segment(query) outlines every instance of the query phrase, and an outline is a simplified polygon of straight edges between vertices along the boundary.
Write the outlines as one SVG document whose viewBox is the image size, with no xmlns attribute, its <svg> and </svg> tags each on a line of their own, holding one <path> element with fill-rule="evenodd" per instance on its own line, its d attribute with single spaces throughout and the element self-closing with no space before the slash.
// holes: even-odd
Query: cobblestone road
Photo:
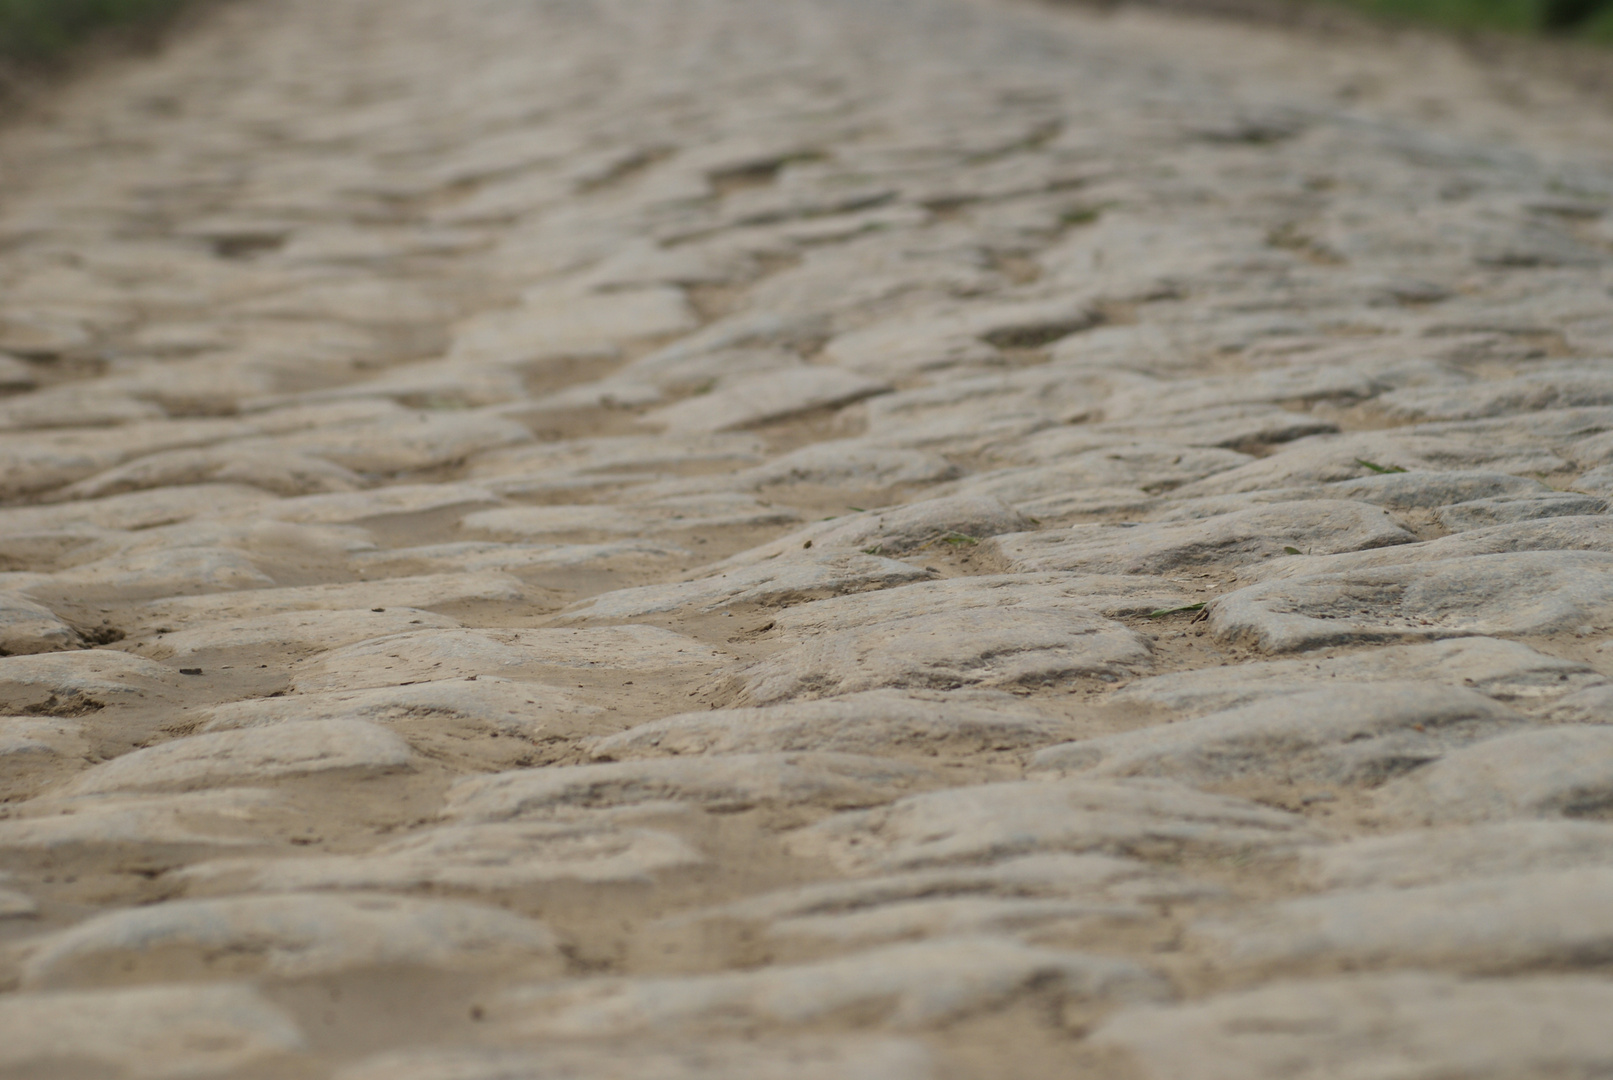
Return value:
<svg viewBox="0 0 1613 1080">
<path fill-rule="evenodd" d="M 1427 42 L 1322 42 L 1244 28 L 980 0 L 262 0 L 225 6 L 171 48 L 67 87 L 0 140 L 0 1076 L 377 1080 L 1560 1079 L 1613 1073 L 1613 202 L 1613 120 L 1543 81 L 1488 73 Z"/>
</svg>

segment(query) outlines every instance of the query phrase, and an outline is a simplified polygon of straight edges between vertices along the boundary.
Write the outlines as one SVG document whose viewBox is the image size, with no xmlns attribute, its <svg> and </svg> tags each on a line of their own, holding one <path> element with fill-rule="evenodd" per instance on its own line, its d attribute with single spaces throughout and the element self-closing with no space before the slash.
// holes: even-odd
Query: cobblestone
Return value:
<svg viewBox="0 0 1613 1080">
<path fill-rule="evenodd" d="M 1569 1077 L 1607 1073 L 1613 900 L 1613 120 L 1567 86 L 1415 35 L 1357 39 L 1027 0 L 249 0 L 206 8 L 159 50 L 87 71 L 0 125 L 0 1068 L 5 1077 L 291 1080 L 870 1080 Z"/>
</svg>

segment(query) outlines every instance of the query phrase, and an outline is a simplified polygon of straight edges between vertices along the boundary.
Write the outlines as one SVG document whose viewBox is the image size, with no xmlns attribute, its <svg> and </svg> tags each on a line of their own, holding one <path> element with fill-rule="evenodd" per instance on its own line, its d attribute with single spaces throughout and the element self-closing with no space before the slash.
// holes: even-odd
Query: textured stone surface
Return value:
<svg viewBox="0 0 1613 1080">
<path fill-rule="evenodd" d="M 252 1080 L 785 1080 L 1043 1077 L 1565 1080 L 1605 1075 L 1613 708 L 1613 118 L 1554 61 L 1411 36 L 1187 18 L 1166 8 L 981 0 L 279 0 L 198 6 L 152 49 L 76 66 L 0 123 L 0 1063 L 5 1080 L 223 1076 Z"/>
<path fill-rule="evenodd" d="M 86 771 L 69 787 L 72 794 L 89 795 L 145 790 L 190 790 L 215 785 L 246 784 L 328 772 L 370 776 L 408 768 L 412 757 L 407 744 L 396 735 L 375 724 L 351 719 L 303 722 L 191 736 L 130 753 Z"/>
<path fill-rule="evenodd" d="M 702 1040 L 694 1045 L 561 1047 L 535 1052 L 514 1050 L 454 1050 L 390 1053 L 371 1058 L 337 1073 L 338 1080 L 611 1080 L 625 1075 L 646 1080 L 926 1080 L 935 1074 L 932 1056 L 920 1042 L 893 1038 L 855 1037 L 826 1041 L 820 1037 L 797 1040 L 735 1041 Z"/>
<path fill-rule="evenodd" d="M 1095 1034 L 1097 1044 L 1125 1049 L 1150 1077 L 1190 1080 L 1260 1080 L 1294 1075 L 1296 1064 L 1311 1073 L 1354 1080 L 1386 1076 L 1411 1078 L 1593 1075 L 1613 1061 L 1613 1039 L 1603 1021 L 1613 1002 L 1613 985 L 1596 977 L 1536 977 L 1520 980 L 1462 980 L 1439 975 L 1405 974 L 1282 983 L 1186 1005 L 1129 1009 L 1104 1024 Z"/>
<path fill-rule="evenodd" d="M 1064 781 L 1003 783 L 913 796 L 886 807 L 836 816 L 795 836 L 798 850 L 826 854 L 847 866 L 909 867 L 983 860 L 1043 851 L 1122 851 L 1153 845 L 1219 848 L 1291 843 L 1305 838 L 1303 819 L 1237 799 L 1208 795 L 1161 781 Z"/>
<path fill-rule="evenodd" d="M 685 978 L 606 980 L 567 987 L 539 985 L 507 992 L 497 1012 L 522 1031 L 555 1035 L 600 1035 L 760 1023 L 805 1024 L 851 1008 L 869 1009 L 883 1027 L 924 1028 L 960 1019 L 1034 987 L 1055 998 L 1148 999 L 1166 995 L 1164 981 L 1132 963 L 1073 953 L 1034 949 L 997 939 L 963 937 L 932 943 L 896 946 L 810 965 Z"/>
<path fill-rule="evenodd" d="M 1285 652 L 1331 645 L 1412 640 L 1484 634 L 1515 635 L 1548 633 L 1613 621 L 1613 555 L 1596 552 L 1533 552 L 1475 557 L 1292 578 L 1244 588 L 1216 602 L 1211 609 L 1212 628 L 1224 639 L 1249 642 L 1267 652 Z"/>
<path fill-rule="evenodd" d="M 1376 684 L 1335 684 L 1324 690 L 1280 696 L 1182 723 L 1050 747 L 1032 757 L 1034 767 L 1107 776 L 1163 776 L 1202 786 L 1268 777 L 1286 783 L 1316 782 L 1374 787 L 1403 772 L 1415 769 L 1473 742 L 1527 724 L 1523 716 L 1471 690 L 1409 682 L 1387 682 Z"/>
<path fill-rule="evenodd" d="M 0 1001 L 0 1067 L 24 1072 L 64 1066 L 89 1067 L 100 1074 L 151 1080 L 232 1075 L 242 1069 L 304 1049 L 306 1043 L 295 1021 L 248 986 L 227 983 L 200 986 L 144 987 L 113 990 L 13 994 Z"/>
<path fill-rule="evenodd" d="M 1513 876 L 1478 878 L 1412 888 L 1345 891 L 1283 902 L 1229 923 L 1205 922 L 1197 931 L 1226 950 L 1235 963 L 1288 965 L 1321 960 L 1361 966 L 1444 967 L 1479 973 L 1538 968 L 1571 968 L 1596 964 L 1613 946 L 1613 867 L 1590 867 Z"/>
<path fill-rule="evenodd" d="M 202 971 L 215 966 L 233 974 L 263 972 L 292 977 L 326 974 L 361 966 L 412 965 L 441 968 L 492 967 L 523 959 L 552 957 L 557 946 L 552 934 L 541 924 L 492 908 L 457 902 L 411 900 L 392 897 L 339 897 L 314 894 L 290 894 L 273 897 L 176 901 L 104 915 L 60 932 L 22 942 L 22 979 L 28 987 L 53 987 L 85 982 L 117 959 L 155 953 L 191 952 Z"/>
</svg>

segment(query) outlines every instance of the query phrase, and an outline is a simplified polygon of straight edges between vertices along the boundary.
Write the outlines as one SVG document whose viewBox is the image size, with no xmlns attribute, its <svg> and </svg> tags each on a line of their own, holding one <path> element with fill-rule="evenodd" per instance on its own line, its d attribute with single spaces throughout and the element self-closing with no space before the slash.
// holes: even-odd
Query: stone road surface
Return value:
<svg viewBox="0 0 1613 1080">
<path fill-rule="evenodd" d="M 0 1076 L 373 1080 L 953 1080 L 1032 1076 L 1189 1080 L 1570 1078 L 1613 1075 L 1613 118 L 1544 81 L 1482 72 L 1437 43 L 1318 41 L 1247 28 L 985 0 L 255 0 L 225 6 L 168 50 L 77 82 L 0 137 Z"/>
</svg>

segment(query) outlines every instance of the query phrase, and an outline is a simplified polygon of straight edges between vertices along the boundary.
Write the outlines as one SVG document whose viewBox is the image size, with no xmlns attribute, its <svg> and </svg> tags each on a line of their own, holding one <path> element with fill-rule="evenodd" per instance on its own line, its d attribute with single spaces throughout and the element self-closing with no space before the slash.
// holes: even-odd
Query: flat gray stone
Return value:
<svg viewBox="0 0 1613 1080">
<path fill-rule="evenodd" d="M 889 385 L 840 368 L 817 364 L 723 380 L 714 392 L 694 397 L 646 414 L 646 421 L 661 424 L 670 432 L 721 432 L 741 430 L 822 409 L 838 407 L 890 390 Z"/>
<path fill-rule="evenodd" d="M 170 795 L 98 796 L 75 798 L 36 798 L 25 803 L 10 817 L 0 821 L 0 850 L 62 858 L 153 856 L 249 846 L 262 842 L 255 833 L 276 827 L 286 818 L 286 807 L 273 793 L 258 789 L 235 788 Z"/>
<path fill-rule="evenodd" d="M 1613 552 L 1613 516 L 1577 516 L 1523 521 L 1508 524 L 1487 526 L 1420 543 L 1410 543 L 1388 548 L 1331 555 L 1309 555 L 1277 560 L 1240 570 L 1240 578 L 1259 580 L 1305 576 L 1320 573 L 1333 573 L 1498 554 L 1561 551 Z"/>
<path fill-rule="evenodd" d="M 204 971 L 220 964 L 233 975 L 243 970 L 279 978 L 302 978 L 367 967 L 401 965 L 446 970 L 475 970 L 557 960 L 557 939 L 543 924 L 496 908 L 459 901 L 422 900 L 383 896 L 337 896 L 313 893 L 252 897 L 172 901 L 99 914 L 70 928 L 25 940 L 20 944 L 22 981 L 26 988 L 55 988 L 92 980 L 118 960 L 159 953 L 169 960 L 183 953 Z"/>
<path fill-rule="evenodd" d="M 92 649 L 69 652 L 0 657 L 0 713 L 23 713 L 36 708 L 95 708 L 101 705 L 161 697 L 177 688 L 181 677 L 161 664 L 112 649 Z"/>
<path fill-rule="evenodd" d="M 1316 552 L 1352 551 L 1405 543 L 1414 538 L 1380 509 L 1364 503 L 1336 500 L 1317 500 L 1256 507 L 1201 520 L 1129 525 L 1077 525 L 1067 529 L 999 536 L 986 545 L 1019 571 L 1057 570 L 1115 574 L 1153 574 L 1206 565 L 1233 566 L 1283 555 L 1287 547 Z"/>
<path fill-rule="evenodd" d="M 650 883 L 659 873 L 700 865 L 707 859 L 681 838 L 661 830 L 625 826 L 607 821 L 590 820 L 575 822 L 522 822 L 444 826 L 411 834 L 386 843 L 365 854 L 292 858 L 221 858 L 195 864 L 174 873 L 179 880 L 254 892 L 292 892 L 306 890 L 400 890 L 433 887 L 484 892 L 517 889 L 551 882 Z"/>
<path fill-rule="evenodd" d="M 930 786 L 938 778 L 928 769 L 883 758 L 837 753 L 808 752 L 791 754 L 745 754 L 719 757 L 659 759 L 523 770 L 463 779 L 450 787 L 444 814 L 462 821 L 491 821 L 562 816 L 592 809 L 659 803 L 682 803 L 720 812 L 733 812 L 760 806 L 820 805 L 831 808 L 870 806 L 886 802 L 916 788 Z"/>
<path fill-rule="evenodd" d="M 1527 497 L 1482 499 L 1446 506 L 1435 515 L 1437 522 L 1453 532 L 1457 532 L 1553 517 L 1581 517 L 1608 513 L 1610 503 L 1603 498 L 1567 492 L 1549 492 Z"/>
<path fill-rule="evenodd" d="M 22 1075 L 53 1075 L 56 1069 L 93 1068 L 91 1075 L 126 1077 L 130 1080 L 177 1080 L 203 1077 L 239 1075 L 241 1070 L 307 1049 L 305 1040 L 293 1018 L 248 986 L 229 983 L 39 993 L 9 993 L 0 1002 L 0 1068 Z"/>
<path fill-rule="evenodd" d="M 88 526 L 101 529 L 122 530 L 147 529 L 231 511 L 259 512 L 276 501 L 272 495 L 258 489 L 228 484 L 206 484 L 156 489 L 102 498 L 44 505 L 6 507 L 0 510 L 0 537 L 59 530 L 73 526 Z"/>
<path fill-rule="evenodd" d="M 308 524 L 338 524 L 439 513 L 454 509 L 467 509 L 474 506 L 500 504 L 502 500 L 486 488 L 470 484 L 443 483 L 439 484 L 397 484 L 365 491 L 310 495 L 281 499 L 259 509 L 261 516 L 281 521 Z"/>
<path fill-rule="evenodd" d="M 831 550 L 822 552 L 804 551 L 790 557 L 733 569 L 708 578 L 662 585 L 651 585 L 605 593 L 579 603 L 562 612 L 563 617 L 582 619 L 633 618 L 682 610 L 709 612 L 736 605 L 753 604 L 781 607 L 843 594 L 921 581 L 931 576 L 929 571 L 882 557 Z"/>
<path fill-rule="evenodd" d="M 1371 410 L 1392 421 L 1464 420 L 1556 409 L 1613 405 L 1613 377 L 1582 363 L 1553 370 L 1526 373 L 1509 378 L 1477 381 L 1465 387 L 1404 388 L 1378 397 L 1372 403 Z"/>
<path fill-rule="evenodd" d="M 847 868 L 896 870 L 964 862 L 980 862 L 1040 852 L 1125 852 L 1154 845 L 1218 849 L 1295 844 L 1309 837 L 1303 818 L 1238 799 L 1203 793 L 1168 782 L 1153 780 L 1078 780 L 1018 781 L 959 788 L 907 797 L 887 807 L 841 814 L 794 834 L 790 847 L 804 854 L 825 855 Z"/>
<path fill-rule="evenodd" d="M 199 625 L 163 635 L 153 640 L 147 654 L 158 658 L 183 659 L 199 653 L 272 648 L 283 653 L 331 649 L 364 640 L 406 632 L 414 628 L 449 629 L 461 626 L 456 620 L 416 608 L 389 607 L 379 612 L 372 609 L 312 612 L 288 612 Z"/>
<path fill-rule="evenodd" d="M 1607 681 L 1586 664 L 1542 654 L 1520 643 L 1481 637 L 1460 637 L 1422 644 L 1385 646 L 1355 653 L 1254 662 L 1161 675 L 1137 680 L 1116 691 L 1109 700 L 1116 704 L 1142 704 L 1201 714 L 1288 694 L 1314 691 L 1337 682 L 1371 682 L 1414 679 L 1469 687 L 1503 702 L 1530 703 L 1578 691 L 1597 692 Z"/>
<path fill-rule="evenodd" d="M 1319 889 L 1365 889 L 1385 886 L 1410 887 L 1475 878 L 1521 875 L 1596 866 L 1613 867 L 1613 824 L 1588 821 L 1543 820 L 1435 828 L 1364 838 L 1300 851 L 1300 869 L 1306 882 Z"/>
<path fill-rule="evenodd" d="M 30 591 L 39 596 L 91 596 L 127 600 L 256 589 L 274 586 L 276 582 L 261 570 L 247 554 L 228 548 L 203 546 L 136 551 L 84 564 L 52 574 L 49 581 L 30 586 Z"/>
<path fill-rule="evenodd" d="M 1266 652 L 1289 652 L 1336 645 L 1425 640 L 1463 636 L 1545 634 L 1608 621 L 1613 615 L 1613 554 L 1584 551 L 1543 551 L 1478 556 L 1280 579 L 1249 586 L 1215 599 L 1208 608 L 1212 631 L 1222 640 L 1247 644 Z"/>
<path fill-rule="evenodd" d="M 429 574 L 372 581 L 260 589 L 222 595 L 168 598 L 149 602 L 143 609 L 154 619 L 206 622 L 260 617 L 288 612 L 365 609 L 399 607 L 426 609 L 479 602 L 517 602 L 526 599 L 528 588 L 518 579 L 502 572 Z"/>
<path fill-rule="evenodd" d="M 749 470 L 735 479 L 759 487 L 814 485 L 879 489 L 900 485 L 938 483 L 954 478 L 960 471 L 943 457 L 917 450 L 890 448 L 854 440 L 835 440 L 805 446 Z"/>
<path fill-rule="evenodd" d="M 1430 825 L 1534 817 L 1605 817 L 1613 807 L 1613 727 L 1570 726 L 1543 728 L 1500 736 L 1468 747 L 1382 789 L 1379 804 L 1384 813 Z"/>
<path fill-rule="evenodd" d="M 0 656 L 34 654 L 76 648 L 83 644 L 80 634 L 54 614 L 50 609 L 15 594 L 0 592 Z"/>
<path fill-rule="evenodd" d="M 415 723 L 443 730 L 468 729 L 477 733 L 531 739 L 552 733 L 554 728 L 580 724 L 605 712 L 602 708 L 578 701 L 571 693 L 556 687 L 488 675 L 346 691 L 332 691 L 248 700 L 216 706 L 199 730 L 203 733 L 309 721 L 357 720 L 406 728 Z"/>
<path fill-rule="evenodd" d="M 256 488 L 283 497 L 354 491 L 366 486 L 361 474 L 329 461 L 295 451 L 225 445 L 218 447 L 167 450 L 142 456 L 93 475 L 65 488 L 63 494 L 78 499 L 95 498 L 157 488 L 197 484 L 230 484 Z"/>
<path fill-rule="evenodd" d="M 1027 711 L 1011 695 L 989 692 L 934 694 L 880 690 L 830 699 L 769 706 L 686 713 L 643 724 L 616 735 L 589 741 L 590 756 L 603 761 L 656 757 L 774 753 L 807 751 L 891 755 L 903 752 L 968 756 L 1044 745 L 1069 731 L 1069 723 Z"/>
<path fill-rule="evenodd" d="M 1380 888 L 1288 900 L 1226 920 L 1195 923 L 1194 934 L 1220 947 L 1235 964 L 1288 966 L 1326 962 L 1365 966 L 1440 967 L 1475 973 L 1496 973 L 1543 967 L 1567 968 L 1596 964 L 1613 948 L 1613 867 L 1595 867 L 1466 880 L 1411 888 Z"/>
<path fill-rule="evenodd" d="M 815 549 L 851 549 L 874 555 L 896 556 L 929 546 L 943 544 L 948 536 L 976 540 L 1029 527 L 1031 521 L 995 498 L 976 496 L 955 496 L 928 500 L 883 510 L 865 511 L 819 523 L 714 565 L 712 570 L 726 570 L 800 552 L 810 543 Z"/>
<path fill-rule="evenodd" d="M 1585 687 L 1563 697 L 1554 703 L 1546 714 L 1546 718 L 1555 723 L 1587 723 L 1602 724 L 1613 723 L 1613 684 L 1604 683 Z"/>
<path fill-rule="evenodd" d="M 1165 776 L 1197 787 L 1243 780 L 1281 784 L 1318 783 L 1373 787 L 1481 739 L 1528 724 L 1522 715 L 1473 690 L 1418 682 L 1384 682 L 1372 684 L 1335 684 L 1320 690 L 1271 698 L 1196 719 L 1049 747 L 1032 756 L 1032 767 L 1099 776 Z"/>
<path fill-rule="evenodd" d="M 595 534 L 640 536 L 651 534 L 742 526 L 753 527 L 788 525 L 800 520 L 795 511 L 763 502 L 748 494 L 715 493 L 637 501 L 630 509 L 598 504 L 528 506 L 486 510 L 466 515 L 460 526 L 469 535 L 493 540 L 522 542 L 561 536 Z"/>
<path fill-rule="evenodd" d="M 546 288 L 530 290 L 519 307 L 490 311 L 464 321 L 455 328 L 450 354 L 454 359 L 509 366 L 548 358 L 587 354 L 619 342 L 690 331 L 698 324 L 680 288 L 662 287 L 602 293 L 592 293 L 566 288 Z"/>
<path fill-rule="evenodd" d="M 1363 461 L 1383 468 L 1430 472 L 1458 470 L 1510 473 L 1516 475 L 1550 474 L 1567 465 L 1561 458 L 1538 446 L 1512 446 L 1494 439 L 1467 434 L 1426 434 L 1391 431 L 1368 431 L 1343 434 L 1320 434 L 1286 443 L 1270 455 L 1179 488 L 1174 494 L 1183 498 L 1325 484 L 1380 475 Z"/>
<path fill-rule="evenodd" d="M 414 1049 L 371 1057 L 338 1072 L 334 1080 L 619 1080 L 625 1076 L 640 1080 L 928 1080 L 936 1074 L 931 1051 L 917 1040 L 863 1036 L 819 1036 L 794 1040 L 775 1038 L 737 1042 L 704 1039 L 695 1044 L 643 1045 L 556 1046 L 540 1050 L 458 1049 Z"/>
<path fill-rule="evenodd" d="M 321 774 L 355 776 L 384 774 L 410 769 L 413 756 L 407 743 L 391 731 L 366 721 L 346 720 L 309 721 L 191 736 L 134 751 L 96 766 L 77 776 L 66 791 L 77 796 L 148 790 L 182 791 L 217 785 L 245 784 Z"/>
<path fill-rule="evenodd" d="M 363 642 L 320 655 L 292 675 L 299 692 L 343 691 L 396 685 L 405 681 L 438 680 L 491 674 L 509 677 L 540 676 L 557 668 L 703 673 L 730 659 L 725 653 L 685 636 L 655 627 L 628 625 L 583 629 L 492 630 L 425 630 Z"/>
<path fill-rule="evenodd" d="M 90 751 L 90 742 L 80 720 L 25 717 L 0 717 L 0 781 L 14 798 L 37 789 L 62 774 L 82 767 Z"/>
<path fill-rule="evenodd" d="M 1130 962 L 1075 953 L 1031 948 L 1004 938 L 961 937 L 892 946 L 814 963 L 708 975 L 600 979 L 516 988 L 501 995 L 490 1015 L 525 1034 L 576 1037 L 774 1024 L 802 1026 L 856 1009 L 873 1025 L 897 1029 L 929 1029 L 989 1009 L 1033 988 L 1057 1000 L 1139 1001 L 1168 996 L 1165 980 Z"/>
<path fill-rule="evenodd" d="M 992 495 L 1035 515 L 1050 515 L 1085 488 L 1120 488 L 1156 494 L 1248 462 L 1249 456 L 1224 449 L 1186 447 L 1164 441 L 1108 446 L 1079 453 L 1048 464 L 1011 468 L 976 474 L 956 486 L 960 494 Z"/>
<path fill-rule="evenodd" d="M 777 615 L 775 625 L 786 638 L 800 639 L 913 617 L 942 617 L 959 611 L 989 609 L 1066 610 L 1074 616 L 1094 612 L 1110 615 L 1147 614 L 1180 601 L 1187 604 L 1191 595 L 1179 584 L 1142 575 L 1095 575 L 1068 573 L 1029 573 L 1025 574 L 973 575 L 932 581 L 796 606 Z"/>
<path fill-rule="evenodd" d="M 1613 981 L 1587 976 L 1554 976 L 1468 981 L 1441 974 L 1406 973 L 1278 983 L 1182 1005 L 1128 1008 L 1102 1023 L 1090 1038 L 1095 1047 L 1123 1049 L 1149 1080 L 1289 1080 L 1297 1075 L 1356 1080 L 1438 1080 L 1447 1076 L 1491 1080 L 1518 1077 L 1593 1076 L 1613 1066 L 1613 1033 L 1605 1021 L 1613 1007 Z"/>
<path fill-rule="evenodd" d="M 942 689 L 970 686 L 1004 686 L 1051 682 L 1076 677 L 1118 678 L 1150 663 L 1150 650 L 1142 638 L 1124 625 L 1075 608 L 1024 605 L 1007 608 L 980 608 L 896 618 L 815 636 L 741 672 L 738 677 L 749 700 L 761 705 L 796 698 L 829 697 L 888 687 Z"/>
<path fill-rule="evenodd" d="M 932 937 L 1036 930 L 1055 925 L 1063 927 L 1137 923 L 1153 918 L 1157 904 L 1211 897 L 1216 890 L 1155 869 L 1144 863 L 1100 855 L 1059 854 L 1028 855 L 983 867 L 953 867 L 802 886 L 664 919 L 661 925 L 673 931 L 704 923 L 757 925 L 770 937 L 859 944 Z"/>
<path fill-rule="evenodd" d="M 1549 493 L 1550 489 L 1536 480 L 1507 474 L 1475 470 L 1409 470 L 1404 472 L 1370 475 L 1323 485 L 1315 490 L 1318 497 L 1359 500 L 1392 509 L 1434 509 L 1477 500 L 1526 498 L 1530 496 Z"/>
</svg>

